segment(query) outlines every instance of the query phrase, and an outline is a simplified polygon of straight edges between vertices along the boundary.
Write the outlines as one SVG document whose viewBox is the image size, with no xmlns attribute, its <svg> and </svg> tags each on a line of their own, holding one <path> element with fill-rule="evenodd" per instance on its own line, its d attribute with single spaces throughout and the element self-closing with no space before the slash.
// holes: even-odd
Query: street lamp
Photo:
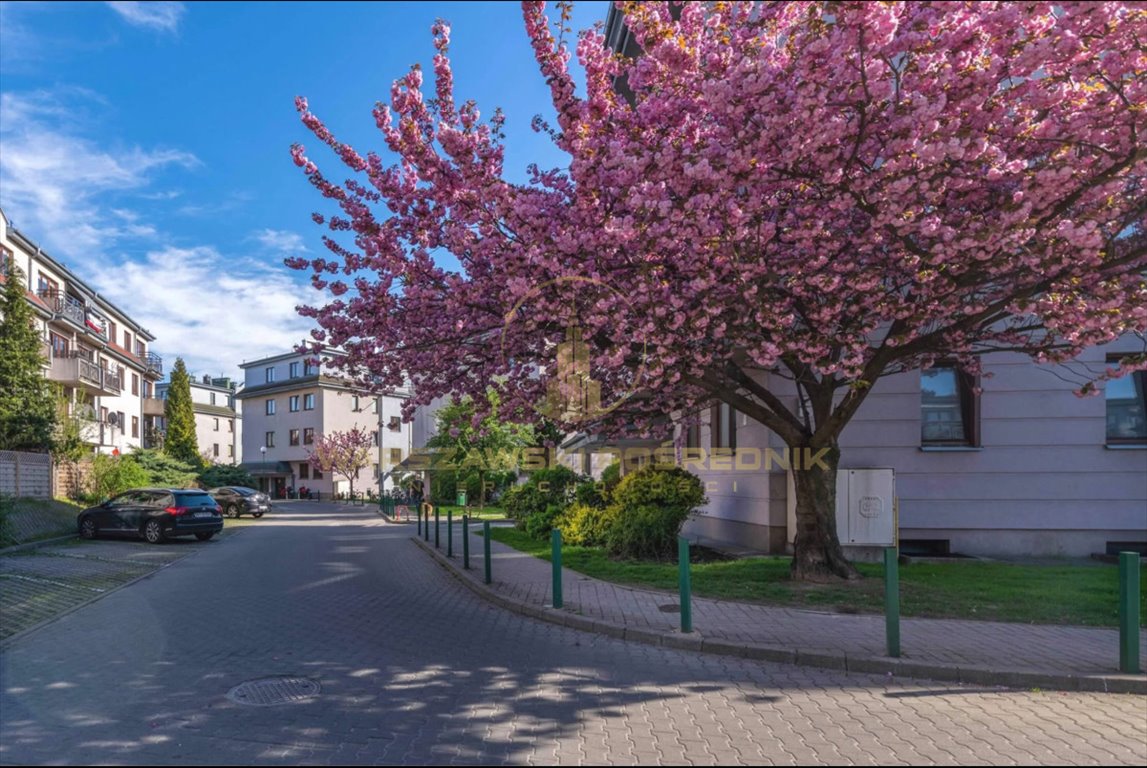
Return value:
<svg viewBox="0 0 1147 768">
<path fill-rule="evenodd" d="M 263 468 L 265 472 L 266 454 L 267 449 L 266 446 L 262 446 L 260 449 L 262 457 L 262 462 L 265 466 Z M 260 478 L 260 482 L 261 486 L 266 483 L 266 477 Z M 261 490 L 267 490 L 265 487 Z"/>
</svg>

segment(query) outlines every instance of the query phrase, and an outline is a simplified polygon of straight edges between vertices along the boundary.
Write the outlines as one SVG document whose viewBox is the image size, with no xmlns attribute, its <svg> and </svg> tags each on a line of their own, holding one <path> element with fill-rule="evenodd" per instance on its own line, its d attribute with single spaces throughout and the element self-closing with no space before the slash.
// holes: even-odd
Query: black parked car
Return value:
<svg viewBox="0 0 1147 768">
<path fill-rule="evenodd" d="M 207 541 L 223 529 L 222 510 L 209 494 L 201 490 L 152 488 L 128 490 L 97 506 L 86 509 L 77 516 L 78 531 L 83 538 L 92 539 L 103 533 L 139 535 L 154 545 L 172 537 L 194 535 L 201 541 Z"/>
<path fill-rule="evenodd" d="M 207 491 L 220 506 L 228 517 L 237 518 L 244 513 L 249 513 L 254 517 L 259 518 L 271 509 L 271 500 L 268 495 L 251 488 L 236 486 L 224 486 Z"/>
</svg>

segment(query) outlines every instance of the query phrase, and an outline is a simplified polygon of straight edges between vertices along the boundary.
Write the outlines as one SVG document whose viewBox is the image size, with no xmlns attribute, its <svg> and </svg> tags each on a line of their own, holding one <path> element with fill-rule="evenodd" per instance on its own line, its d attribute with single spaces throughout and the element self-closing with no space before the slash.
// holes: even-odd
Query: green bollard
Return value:
<svg viewBox="0 0 1147 768">
<path fill-rule="evenodd" d="M 885 599 L 886 631 L 886 640 L 888 656 L 895 658 L 900 657 L 900 613 L 898 563 L 898 547 L 889 547 L 884 550 Z"/>
<path fill-rule="evenodd" d="M 491 584 L 492 580 L 491 565 L 490 525 L 488 520 L 483 522 L 484 552 L 485 569 L 484 580 L 485 584 Z"/>
<path fill-rule="evenodd" d="M 434 545 L 436 549 L 440 548 L 440 512 L 435 508 L 434 515 L 435 528 L 434 535 Z"/>
<path fill-rule="evenodd" d="M 423 529 L 423 516 L 422 511 L 420 508 L 418 512 L 417 523 L 417 535 L 422 537 Z"/>
<path fill-rule="evenodd" d="M 1140 672 L 1139 640 L 1140 636 L 1140 555 L 1136 552 L 1121 552 L 1119 556 L 1119 617 L 1120 669 L 1121 673 L 1136 674 Z"/>
<path fill-rule="evenodd" d="M 452 510 L 447 510 L 447 556 L 452 558 L 453 554 L 453 539 Z"/>
<path fill-rule="evenodd" d="M 684 537 L 679 535 L 678 540 L 679 591 L 681 633 L 692 633 L 691 587 L 690 542 Z"/>
<path fill-rule="evenodd" d="M 469 515 L 463 515 L 462 522 L 463 568 L 469 571 L 470 567 L 469 534 Z"/>
<path fill-rule="evenodd" d="M 562 545 L 561 534 L 560 530 L 554 528 L 551 533 L 552 559 L 552 607 L 559 609 L 563 607 L 561 549 Z"/>
</svg>

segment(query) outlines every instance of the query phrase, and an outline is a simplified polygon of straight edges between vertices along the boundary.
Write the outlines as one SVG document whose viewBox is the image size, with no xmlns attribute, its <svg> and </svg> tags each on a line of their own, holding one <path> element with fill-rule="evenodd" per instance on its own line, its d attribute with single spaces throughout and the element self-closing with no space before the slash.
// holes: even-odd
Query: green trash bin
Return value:
<svg viewBox="0 0 1147 768">
<path fill-rule="evenodd" d="M 457 491 L 456 505 L 460 507 L 465 507 L 467 504 L 467 495 L 466 491 Z"/>
</svg>

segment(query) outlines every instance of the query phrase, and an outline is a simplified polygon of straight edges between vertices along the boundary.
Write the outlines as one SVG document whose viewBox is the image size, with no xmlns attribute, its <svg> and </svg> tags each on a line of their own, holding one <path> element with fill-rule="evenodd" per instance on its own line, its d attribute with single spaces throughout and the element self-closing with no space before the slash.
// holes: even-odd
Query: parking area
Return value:
<svg viewBox="0 0 1147 768">
<path fill-rule="evenodd" d="M 222 535 L 209 542 L 199 542 L 194 539 L 175 539 L 158 546 L 131 539 L 72 540 L 47 544 L 35 548 L 11 551 L 0 555 L 0 644 L 45 622 L 70 612 L 131 582 L 149 575 L 208 546 L 216 545 L 254 521 L 242 518 L 238 520 L 227 520 Z"/>
</svg>

